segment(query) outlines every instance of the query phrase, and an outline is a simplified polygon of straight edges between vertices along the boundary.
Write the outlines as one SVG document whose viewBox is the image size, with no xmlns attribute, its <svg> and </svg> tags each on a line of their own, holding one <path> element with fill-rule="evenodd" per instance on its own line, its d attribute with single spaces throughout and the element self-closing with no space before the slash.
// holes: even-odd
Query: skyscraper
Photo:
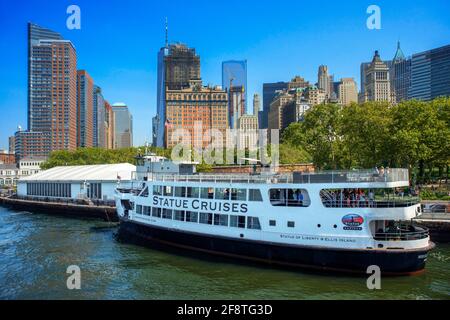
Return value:
<svg viewBox="0 0 450 320">
<path fill-rule="evenodd" d="M 244 86 L 244 88 L 247 88 L 247 60 L 231 60 L 222 62 L 222 86 L 225 90 L 230 88 L 230 82 L 232 82 L 232 86 Z"/>
<path fill-rule="evenodd" d="M 367 74 L 367 70 L 371 64 L 373 62 L 365 62 L 360 64 L 360 76 L 361 80 L 360 85 L 360 93 L 361 97 L 363 97 L 365 93 L 365 89 L 367 82 L 366 76 Z M 392 63 L 392 61 L 384 61 L 384 62 L 390 70 Z"/>
<path fill-rule="evenodd" d="M 268 129 L 268 121 L 269 116 L 270 106 L 272 102 L 279 92 L 284 91 L 282 90 L 287 90 L 289 86 L 289 82 L 279 82 L 275 83 L 263 83 L 263 109 L 260 113 L 259 121 L 259 125 L 261 129 Z"/>
<path fill-rule="evenodd" d="M 108 149 L 113 149 L 115 145 L 115 129 L 114 125 L 115 125 L 114 111 L 113 111 L 111 106 L 108 101 L 104 100 L 105 108 L 105 118 L 106 132 L 105 137 L 106 135 L 106 140 L 105 147 Z"/>
<path fill-rule="evenodd" d="M 285 106 L 290 102 L 295 99 L 295 95 L 290 93 L 285 90 L 277 94 L 271 103 L 270 108 L 268 120 L 268 130 L 274 130 L 278 129 L 279 130 L 283 129 L 284 119 L 283 120 L 284 110 Z"/>
<path fill-rule="evenodd" d="M 247 106 L 247 60 L 231 60 L 222 62 L 222 89 L 229 91 L 231 87 L 243 87 L 243 109 L 246 110 Z M 231 103 L 233 99 L 229 99 L 229 103 Z M 232 112 L 231 104 L 230 106 L 230 112 Z"/>
<path fill-rule="evenodd" d="M 365 80 L 364 93 L 360 97 L 361 102 L 372 101 L 380 101 L 395 102 L 395 95 L 391 91 L 391 85 L 390 78 L 389 69 L 388 65 L 384 63 L 381 59 L 378 51 L 375 51 L 373 59 L 371 63 L 365 70 L 364 78 Z"/>
<path fill-rule="evenodd" d="M 411 86 L 409 92 L 409 99 L 418 99 L 426 101 L 442 96 L 450 96 L 450 45 L 445 46 L 413 55 L 411 63 Z"/>
<path fill-rule="evenodd" d="M 99 147 L 106 148 L 105 145 L 106 140 L 105 137 L 105 107 L 104 98 L 102 94 L 102 91 L 100 87 L 94 84 L 93 89 L 93 141 L 94 147 Z"/>
<path fill-rule="evenodd" d="M 408 99 L 408 93 L 411 83 L 411 59 L 407 59 L 403 53 L 400 46 L 400 42 L 398 42 L 397 49 L 390 68 L 391 89 L 394 94 L 395 92 L 396 102 L 400 102 Z"/>
<path fill-rule="evenodd" d="M 169 53 L 168 43 L 166 41 L 166 46 L 160 49 L 158 53 L 157 78 L 157 113 L 154 119 L 154 128 L 155 126 L 154 141 L 155 141 L 154 146 L 163 147 L 164 143 L 165 113 L 165 94 L 166 90 L 165 81 L 166 75 L 165 58 Z"/>
<path fill-rule="evenodd" d="M 90 75 L 84 70 L 78 70 L 77 73 L 77 147 L 94 147 L 94 137 L 99 133 L 94 133 L 94 128 L 97 129 L 97 123 L 93 123 L 97 121 L 97 107 L 94 115 L 94 84 Z"/>
<path fill-rule="evenodd" d="M 237 129 L 239 124 L 239 118 L 246 113 L 246 107 L 245 100 L 246 92 L 244 86 L 234 86 L 234 85 L 228 89 L 228 95 L 229 93 L 228 102 L 229 108 L 228 106 L 229 122 L 230 128 Z"/>
<path fill-rule="evenodd" d="M 50 40 L 62 40 L 62 36 L 58 33 L 48 29 L 44 28 L 32 23 L 28 23 L 27 27 L 28 47 L 28 121 L 27 130 L 33 130 L 32 125 L 32 117 L 38 113 L 43 113 L 42 105 L 45 105 L 45 102 L 41 101 L 41 96 L 35 93 L 39 92 L 39 87 L 34 87 L 33 85 L 36 80 L 33 80 L 33 73 L 38 72 L 39 66 L 36 62 L 37 58 L 33 52 L 33 47 L 39 44 L 39 41 L 47 39 Z"/>
<path fill-rule="evenodd" d="M 59 34 L 34 24 L 28 23 L 28 131 L 18 131 L 15 136 L 17 158 L 36 155 L 37 156 L 48 155 L 51 151 L 64 149 L 69 150 L 75 149 L 77 141 L 76 122 L 77 97 L 76 90 L 76 82 L 77 78 L 76 69 L 76 50 L 70 41 L 63 40 Z"/>
<path fill-rule="evenodd" d="M 354 79 L 352 78 L 342 78 L 339 84 L 338 89 L 338 98 L 340 103 L 345 106 L 349 105 L 354 102 L 358 102 L 358 94 L 357 85 Z"/>
<path fill-rule="evenodd" d="M 122 103 L 116 103 L 112 105 L 112 110 L 114 114 L 114 149 L 128 148 L 133 146 L 133 124 L 132 116 L 126 104 Z"/>
<path fill-rule="evenodd" d="M 94 99 L 93 97 L 94 105 L 94 146 L 107 149 L 112 147 L 108 147 L 108 130 L 110 130 L 110 123 L 108 117 L 108 112 L 106 102 L 104 98 L 102 93 L 102 89 L 98 86 L 94 85 Z"/>
<path fill-rule="evenodd" d="M 159 51 L 158 58 L 158 81 L 157 88 L 158 92 L 157 97 L 157 111 L 156 128 L 157 126 L 156 138 L 157 146 L 164 147 L 165 137 L 166 113 L 165 101 L 166 90 L 180 90 L 189 87 L 191 80 L 200 80 L 200 57 L 196 54 L 195 49 L 189 48 L 183 44 L 175 44 L 169 45 L 166 40 L 166 46 Z"/>
<path fill-rule="evenodd" d="M 189 88 L 170 90 L 166 90 L 166 102 L 167 122 L 165 127 L 166 133 L 166 141 L 165 143 L 168 148 L 173 147 L 179 143 L 178 139 L 172 135 L 176 130 L 181 129 L 188 131 L 191 139 L 191 146 L 198 147 L 204 147 L 210 144 L 207 134 L 208 130 L 212 129 L 216 129 L 220 131 L 224 138 L 228 123 L 228 93 L 220 87 L 203 87 L 201 81 L 191 81 Z"/>
<path fill-rule="evenodd" d="M 259 94 L 255 93 L 253 99 L 253 114 L 254 116 L 258 116 L 261 108 L 261 102 Z"/>
<path fill-rule="evenodd" d="M 318 75 L 318 88 L 324 91 L 326 96 L 326 99 L 330 99 L 332 96 L 333 91 L 334 93 L 333 86 L 334 78 L 331 74 L 329 76 L 328 67 L 324 65 L 320 65 L 322 66 L 319 66 Z"/>
<path fill-rule="evenodd" d="M 10 154 L 14 154 L 15 152 L 15 136 L 11 136 L 8 138 L 9 146 L 9 152 Z"/>
</svg>

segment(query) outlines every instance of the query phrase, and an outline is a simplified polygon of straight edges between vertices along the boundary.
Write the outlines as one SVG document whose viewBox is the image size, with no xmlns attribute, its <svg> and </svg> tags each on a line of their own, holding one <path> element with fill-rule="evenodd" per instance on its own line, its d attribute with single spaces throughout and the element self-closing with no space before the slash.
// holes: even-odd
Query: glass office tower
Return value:
<svg viewBox="0 0 450 320">
<path fill-rule="evenodd" d="M 409 91 L 409 99 L 417 99 L 427 101 L 442 96 L 450 96 L 450 45 L 412 55 L 411 64 L 411 87 Z"/>
</svg>

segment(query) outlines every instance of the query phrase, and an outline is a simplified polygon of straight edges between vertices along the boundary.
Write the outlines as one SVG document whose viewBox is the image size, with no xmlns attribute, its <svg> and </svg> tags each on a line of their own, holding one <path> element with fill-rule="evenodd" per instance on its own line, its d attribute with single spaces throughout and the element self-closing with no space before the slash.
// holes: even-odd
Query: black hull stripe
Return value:
<svg viewBox="0 0 450 320">
<path fill-rule="evenodd" d="M 142 224 L 125 220 L 121 222 L 119 233 L 123 237 L 131 236 L 147 242 L 154 242 L 164 245 L 192 251 L 268 264 L 293 268 L 310 269 L 325 271 L 365 274 L 369 265 L 379 265 L 384 275 L 407 275 L 424 271 L 426 259 L 419 259 L 419 256 L 424 255 L 433 248 L 434 244 L 427 248 L 420 250 L 391 250 L 387 251 L 377 250 L 357 250 L 304 247 L 288 245 L 270 244 L 266 242 L 245 240 L 203 235 Z"/>
</svg>

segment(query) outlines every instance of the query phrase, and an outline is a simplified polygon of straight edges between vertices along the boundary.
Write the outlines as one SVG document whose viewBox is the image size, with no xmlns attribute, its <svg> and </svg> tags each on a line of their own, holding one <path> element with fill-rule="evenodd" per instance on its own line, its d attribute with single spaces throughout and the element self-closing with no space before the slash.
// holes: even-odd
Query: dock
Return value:
<svg viewBox="0 0 450 320">
<path fill-rule="evenodd" d="M 414 219 L 415 222 L 429 229 L 430 231 L 430 237 L 432 241 L 440 243 L 450 243 L 450 212 L 446 212 L 444 213 L 425 213 L 420 216 L 416 219 Z"/>
<path fill-rule="evenodd" d="M 8 197 L 0 196 L 0 205 L 18 210 L 23 210 L 58 215 L 83 218 L 101 219 L 108 222 L 119 222 L 115 206 L 89 203 L 84 204 L 80 203 L 64 202 L 41 201 L 25 199 L 21 199 L 13 197 Z"/>
</svg>

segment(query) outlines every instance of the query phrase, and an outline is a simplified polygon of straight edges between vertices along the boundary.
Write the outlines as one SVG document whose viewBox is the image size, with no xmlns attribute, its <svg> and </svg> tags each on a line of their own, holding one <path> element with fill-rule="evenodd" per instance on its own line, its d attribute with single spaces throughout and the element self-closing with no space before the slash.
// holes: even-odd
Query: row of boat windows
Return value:
<svg viewBox="0 0 450 320">
<path fill-rule="evenodd" d="M 207 213 L 177 210 L 162 208 L 144 206 L 140 205 L 136 205 L 136 214 L 171 220 L 204 224 L 237 228 L 259 230 L 261 229 L 259 218 L 248 216 L 240 216 L 232 215 Z"/>
<path fill-rule="evenodd" d="M 153 195 L 163 196 L 193 198 L 239 201 L 245 201 L 262 202 L 263 200 L 259 189 L 252 189 L 220 188 L 206 187 L 202 188 L 198 187 L 183 187 L 161 186 L 153 186 Z M 146 187 L 139 196 L 148 197 L 148 187 Z"/>
</svg>

